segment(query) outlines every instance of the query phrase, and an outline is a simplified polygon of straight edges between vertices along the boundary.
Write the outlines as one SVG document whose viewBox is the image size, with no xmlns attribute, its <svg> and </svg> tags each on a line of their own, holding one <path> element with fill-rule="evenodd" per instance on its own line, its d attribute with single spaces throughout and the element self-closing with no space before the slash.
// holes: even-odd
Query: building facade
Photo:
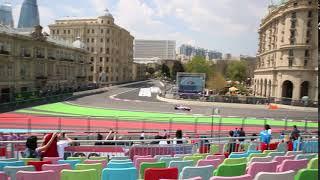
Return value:
<svg viewBox="0 0 320 180">
<path fill-rule="evenodd" d="M 132 66 L 134 67 L 132 67 L 133 71 L 133 80 L 138 81 L 144 80 L 146 79 L 147 65 L 145 64 L 140 63 L 136 63 L 134 62 Z"/>
<path fill-rule="evenodd" d="M 207 60 L 215 60 L 222 59 L 222 53 L 214 50 L 210 50 L 198 47 L 194 47 L 190 45 L 182 44 L 179 48 L 179 53 L 178 58 L 182 63 L 186 63 L 190 60 L 195 56 L 200 56 L 206 59 Z"/>
<path fill-rule="evenodd" d="M 87 49 L 90 53 L 90 59 L 92 63 L 91 70 L 92 75 L 90 80 L 96 83 L 102 84 L 117 83 L 132 81 L 133 46 L 134 37 L 126 30 L 115 24 L 113 16 L 106 10 L 105 14 L 97 18 L 66 18 L 55 21 L 55 24 L 49 25 L 51 36 L 71 42 L 75 40 L 78 37 L 87 44 Z"/>
<path fill-rule="evenodd" d="M 14 24 L 14 22 L 12 12 L 12 7 L 10 3 L 8 2 L 3 3 L 5 4 L 0 5 L 0 24 L 8 26 L 12 28 L 13 28 Z"/>
<path fill-rule="evenodd" d="M 176 55 L 175 51 L 176 47 L 176 41 L 166 40 L 135 40 L 134 43 L 134 58 L 158 58 L 162 60 L 171 59 L 169 60 L 174 60 L 176 59 Z"/>
<path fill-rule="evenodd" d="M 24 0 L 22 5 L 21 7 L 20 16 L 18 24 L 18 28 L 32 28 L 35 26 L 41 25 L 40 24 L 40 20 L 38 7 L 37 0 Z"/>
<path fill-rule="evenodd" d="M 259 32 L 259 48 L 257 58 L 257 66 L 254 72 L 254 92 L 256 96 L 271 97 L 275 97 L 278 99 L 287 100 L 291 103 L 300 101 L 303 96 L 308 96 L 309 100 L 318 101 L 318 31 L 317 27 L 318 21 L 318 9 L 317 2 L 313 0 L 287 0 L 276 6 L 270 6 L 269 13 L 261 22 Z"/>
<path fill-rule="evenodd" d="M 33 32 L 28 34 L 21 34 L 16 31 L 5 26 L 0 26 L 0 102 L 2 103 L 14 100 L 15 94 L 39 91 L 44 92 L 59 92 L 64 90 L 77 89 L 88 85 L 89 68 L 89 64 L 88 52 L 84 49 L 78 48 L 71 44 L 55 40 L 48 36 L 42 33 L 42 27 L 37 25 Z M 76 46 L 80 42 L 75 42 Z"/>
</svg>

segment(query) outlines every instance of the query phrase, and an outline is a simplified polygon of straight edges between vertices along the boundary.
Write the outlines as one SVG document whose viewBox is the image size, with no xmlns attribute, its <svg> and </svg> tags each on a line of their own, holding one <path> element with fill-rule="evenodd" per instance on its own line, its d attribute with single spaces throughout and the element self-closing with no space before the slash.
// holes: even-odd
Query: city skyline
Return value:
<svg viewBox="0 0 320 180">
<path fill-rule="evenodd" d="M 57 19 L 68 16 L 85 17 L 95 17 L 103 13 L 104 9 L 108 8 L 115 18 L 117 24 L 129 30 L 132 35 L 137 39 L 160 39 L 177 40 L 177 48 L 182 44 L 189 44 L 207 49 L 213 49 L 225 53 L 231 53 L 236 55 L 245 54 L 253 56 L 256 55 L 258 44 L 258 30 L 260 19 L 264 17 L 267 12 L 267 8 L 269 4 L 269 0 L 258 1 L 254 0 L 245 0 L 240 2 L 228 0 L 190 0 L 186 1 L 176 0 L 97 0 L 82 1 L 81 4 L 74 0 L 67 0 L 60 4 L 47 0 L 42 0 L 39 4 L 40 18 L 41 24 L 47 32 L 48 30 L 47 25 L 52 23 Z M 21 7 L 23 0 L 12 0 L 13 12 L 16 27 L 18 21 Z"/>
</svg>

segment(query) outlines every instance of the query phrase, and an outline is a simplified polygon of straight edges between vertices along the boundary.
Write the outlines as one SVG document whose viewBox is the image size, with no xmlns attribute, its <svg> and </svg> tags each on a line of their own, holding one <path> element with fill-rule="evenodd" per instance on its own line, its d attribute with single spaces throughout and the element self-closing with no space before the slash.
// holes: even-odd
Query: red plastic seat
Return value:
<svg viewBox="0 0 320 180">
<path fill-rule="evenodd" d="M 149 168 L 145 170 L 145 177 L 144 175 L 145 180 L 151 180 L 168 179 L 178 179 L 178 168 L 174 167 L 175 168 Z"/>
<path fill-rule="evenodd" d="M 0 172 L 0 180 L 7 180 L 8 179 L 7 175 L 3 172 Z"/>
<path fill-rule="evenodd" d="M 280 142 L 273 142 L 275 143 L 270 143 L 269 146 L 269 150 L 276 150 L 279 143 Z"/>
<path fill-rule="evenodd" d="M 29 165 L 33 165 L 34 166 L 36 171 L 42 171 L 42 165 L 45 164 L 52 164 L 51 161 L 30 161 L 26 164 Z"/>
</svg>

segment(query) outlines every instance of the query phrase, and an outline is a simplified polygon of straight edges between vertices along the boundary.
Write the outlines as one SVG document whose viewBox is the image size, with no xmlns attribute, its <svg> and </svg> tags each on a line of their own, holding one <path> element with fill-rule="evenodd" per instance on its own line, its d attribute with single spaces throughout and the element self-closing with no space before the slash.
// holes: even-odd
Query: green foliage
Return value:
<svg viewBox="0 0 320 180">
<path fill-rule="evenodd" d="M 178 72 L 184 72 L 184 68 L 180 61 L 175 61 L 173 65 L 172 69 L 171 73 L 172 71 L 171 76 L 172 74 L 172 79 L 175 79 Z"/>
<path fill-rule="evenodd" d="M 187 72 L 192 73 L 205 73 L 206 75 L 206 77 L 210 77 L 213 74 L 214 70 L 213 66 L 207 61 L 202 57 L 200 56 L 194 56 L 193 59 L 186 64 L 186 68 L 185 68 Z"/>
<path fill-rule="evenodd" d="M 234 61 L 228 65 L 227 70 L 227 77 L 232 80 L 235 81 L 243 82 L 247 77 L 247 66 L 246 62 L 242 61 Z"/>
<path fill-rule="evenodd" d="M 169 67 L 165 64 L 162 64 L 161 71 L 162 74 L 168 77 L 170 77 L 170 71 Z"/>
<path fill-rule="evenodd" d="M 155 69 L 153 67 L 149 67 L 148 66 L 147 71 L 150 75 L 153 75 L 155 73 Z"/>
<path fill-rule="evenodd" d="M 207 78 L 207 88 L 212 89 L 218 90 L 219 91 L 227 86 L 227 83 L 225 79 L 221 73 L 215 72 L 214 74 Z"/>
</svg>

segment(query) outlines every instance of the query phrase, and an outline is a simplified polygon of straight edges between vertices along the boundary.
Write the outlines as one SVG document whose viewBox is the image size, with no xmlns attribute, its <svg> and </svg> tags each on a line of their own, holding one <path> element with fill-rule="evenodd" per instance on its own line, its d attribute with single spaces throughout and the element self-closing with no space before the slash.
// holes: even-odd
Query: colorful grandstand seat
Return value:
<svg viewBox="0 0 320 180">
<path fill-rule="evenodd" d="M 175 154 L 174 157 L 182 157 L 183 158 L 187 156 L 192 156 L 192 154 Z"/>
<path fill-rule="evenodd" d="M 182 159 L 185 161 L 188 160 L 192 160 L 194 165 L 196 165 L 199 160 L 203 159 L 203 157 L 201 156 L 186 156 Z"/>
<path fill-rule="evenodd" d="M 47 179 L 54 180 L 59 180 L 59 176 L 52 171 L 51 170 L 49 171 L 21 171 L 17 172 L 16 176 L 16 180 L 43 180 Z"/>
<path fill-rule="evenodd" d="M 127 156 L 113 156 L 112 155 L 111 160 L 124 160 L 131 159 Z"/>
<path fill-rule="evenodd" d="M 209 159 L 205 159 L 203 160 L 199 160 L 197 164 L 197 166 L 204 166 L 211 165 L 215 168 L 216 168 L 222 163 L 220 159 L 211 159 L 207 160 Z"/>
<path fill-rule="evenodd" d="M 60 180 L 60 174 L 62 170 L 67 169 L 65 170 L 70 170 L 72 169 L 70 165 L 71 164 L 45 164 L 42 166 L 42 170 L 45 171 L 51 170 L 54 171 L 55 175 L 56 173 L 59 178 L 58 180 Z"/>
<path fill-rule="evenodd" d="M 244 157 L 242 158 L 228 158 L 223 161 L 223 164 L 236 164 L 247 163 L 247 159 Z"/>
<path fill-rule="evenodd" d="M 80 160 L 58 160 L 58 164 L 70 164 L 70 165 L 72 169 L 75 169 L 76 164 L 80 163 Z"/>
<path fill-rule="evenodd" d="M 164 162 L 166 163 L 166 167 L 169 167 L 170 162 L 173 161 L 180 161 L 183 159 L 180 157 L 162 157 L 162 159 L 161 157 L 159 161 Z"/>
<path fill-rule="evenodd" d="M 264 154 L 268 154 L 272 152 L 277 152 L 277 150 L 264 150 L 263 152 Z"/>
<path fill-rule="evenodd" d="M 278 163 L 279 166 L 283 161 L 288 159 L 289 160 L 293 160 L 295 156 L 293 155 L 291 156 L 275 156 L 273 159 L 273 161 L 277 161 Z"/>
<path fill-rule="evenodd" d="M 212 154 L 219 153 L 220 149 L 220 148 L 219 144 L 211 144 L 210 147 L 210 154 Z"/>
<path fill-rule="evenodd" d="M 169 163 L 169 167 L 177 167 L 178 169 L 179 174 L 180 174 L 183 168 L 187 166 L 193 166 L 193 160 L 190 160 L 186 161 L 172 161 Z"/>
<path fill-rule="evenodd" d="M 303 142 L 302 145 L 302 151 L 306 153 L 318 153 L 318 141 L 309 141 L 307 142 Z"/>
<path fill-rule="evenodd" d="M 278 142 L 272 142 L 274 143 L 270 143 L 268 149 L 271 150 L 276 150 L 278 148 L 278 144 L 281 144 Z"/>
<path fill-rule="evenodd" d="M 18 159 L 14 158 L 8 158 L 4 159 L 0 159 L 0 161 L 18 161 Z"/>
<path fill-rule="evenodd" d="M 308 169 L 318 169 L 318 158 L 314 158 L 310 160 L 307 166 Z"/>
<path fill-rule="evenodd" d="M 144 180 L 151 180 L 168 179 L 178 179 L 178 169 L 176 168 L 149 168 L 145 170 Z"/>
<path fill-rule="evenodd" d="M 292 171 L 280 172 L 276 173 L 264 172 L 260 172 L 255 176 L 254 180 L 293 180 L 295 175 L 295 172 L 291 170 Z"/>
<path fill-rule="evenodd" d="M 299 154 L 303 154 L 303 152 L 301 151 L 286 151 L 288 152 L 284 155 L 289 156 L 294 155 L 295 156 Z"/>
<path fill-rule="evenodd" d="M 86 164 L 88 164 L 101 163 L 104 169 L 105 168 L 107 167 L 107 161 L 105 160 L 94 160 L 88 159 L 83 162 Z"/>
<path fill-rule="evenodd" d="M 98 175 L 96 170 L 95 169 L 91 169 L 89 170 L 62 170 L 61 173 L 61 180 L 96 180 L 98 179 Z"/>
<path fill-rule="evenodd" d="M 119 160 L 115 159 L 111 159 L 110 162 L 115 163 L 121 163 L 128 162 L 132 162 L 131 159 L 125 159 Z"/>
<path fill-rule="evenodd" d="M 63 160 L 63 158 L 57 157 L 45 157 L 44 156 L 43 161 L 51 161 L 51 164 L 58 164 L 59 159 L 60 160 Z"/>
<path fill-rule="evenodd" d="M 240 176 L 227 177 L 215 176 L 211 177 L 211 179 L 209 180 L 252 180 L 252 176 L 251 176 L 247 174 Z"/>
<path fill-rule="evenodd" d="M 302 160 L 284 160 L 279 166 L 278 164 L 277 171 L 278 172 L 282 172 L 292 170 L 297 171 L 301 169 L 306 168 L 308 163 L 308 160 L 304 159 Z"/>
<path fill-rule="evenodd" d="M 252 160 L 251 159 L 251 158 L 256 157 L 266 157 L 267 155 L 268 154 L 260 153 L 253 153 L 249 154 L 249 156 L 247 158 L 248 161 Z"/>
<path fill-rule="evenodd" d="M 117 163 L 115 163 L 109 162 L 107 165 L 108 168 L 129 168 L 134 167 L 133 163 L 131 162 Z"/>
<path fill-rule="evenodd" d="M 285 152 L 272 152 L 267 155 L 270 156 L 273 158 L 276 156 L 285 156 Z"/>
<path fill-rule="evenodd" d="M 318 178 L 318 169 L 302 169 L 300 170 L 299 170 L 295 176 L 294 180 L 317 180 Z"/>
<path fill-rule="evenodd" d="M 1 162 L 0 160 L 0 171 L 3 171 L 3 168 L 6 166 L 25 166 L 25 163 L 22 161 L 9 161 L 5 162 L 7 161 L 3 161 Z"/>
<path fill-rule="evenodd" d="M 254 162 L 249 165 L 247 169 L 247 174 L 249 174 L 253 177 L 255 177 L 255 175 L 259 172 L 276 172 L 277 166 L 277 162 L 273 161 L 271 162 Z"/>
<path fill-rule="evenodd" d="M 280 143 L 277 145 L 277 149 L 275 149 L 279 152 L 286 152 L 288 150 L 287 145 L 286 143 Z"/>
<path fill-rule="evenodd" d="M 245 174 L 246 168 L 246 163 L 242 163 L 240 164 L 222 164 L 215 170 L 214 175 L 217 176 L 240 176 Z"/>
<path fill-rule="evenodd" d="M 133 158 L 133 163 L 136 164 L 136 159 L 141 158 L 152 158 L 152 156 L 150 155 L 143 156 L 135 155 Z"/>
<path fill-rule="evenodd" d="M 173 157 L 170 155 L 156 155 L 152 158 L 154 158 L 158 161 L 161 159 L 159 158 L 166 157 Z"/>
<path fill-rule="evenodd" d="M 305 159 L 310 160 L 316 156 L 316 154 L 298 154 L 297 156 L 296 154 L 295 160 Z"/>
<path fill-rule="evenodd" d="M 90 159 L 88 160 L 106 160 L 104 161 L 108 162 L 108 157 L 106 157 L 100 156 L 102 157 L 98 156 L 92 156 L 88 158 Z"/>
<path fill-rule="evenodd" d="M 271 156 L 268 156 L 264 157 L 252 157 L 248 162 L 248 164 L 250 164 L 254 162 L 268 162 L 272 161 L 273 158 Z"/>
<path fill-rule="evenodd" d="M 258 148 L 258 144 L 254 143 L 251 143 L 248 147 L 247 151 L 256 150 Z"/>
<path fill-rule="evenodd" d="M 135 166 L 137 170 L 138 171 L 139 171 L 141 163 L 146 162 L 156 162 L 158 161 L 154 158 L 137 158 L 136 161 Z"/>
<path fill-rule="evenodd" d="M 136 180 L 138 176 L 137 173 L 137 171 L 135 167 L 130 167 L 132 168 L 107 168 L 103 169 L 102 174 L 102 180 Z"/>
<path fill-rule="evenodd" d="M 52 164 L 51 161 L 30 161 L 26 164 L 29 165 L 30 165 L 34 166 L 36 171 L 42 171 L 42 165 L 45 164 Z"/>
<path fill-rule="evenodd" d="M 101 175 L 103 168 L 102 164 L 101 163 L 87 164 L 82 164 L 78 163 L 80 164 L 76 164 L 76 170 L 85 170 L 94 169 L 97 171 L 98 179 L 96 180 L 100 180 L 101 179 Z"/>
<path fill-rule="evenodd" d="M 88 159 L 85 157 L 67 157 L 67 160 L 79 160 L 81 164 L 82 162 L 83 164 L 84 160 Z"/>
<path fill-rule="evenodd" d="M 40 159 L 36 158 L 20 158 L 20 161 L 22 161 L 26 164 L 24 165 L 27 165 L 29 161 L 40 161 Z"/>
<path fill-rule="evenodd" d="M 220 159 L 221 160 L 221 164 L 225 158 L 225 156 L 223 155 L 209 155 L 205 158 L 208 159 Z"/>
<path fill-rule="evenodd" d="M 229 156 L 228 158 L 241 158 L 246 157 L 249 155 L 246 153 L 236 153 L 232 152 Z"/>
<path fill-rule="evenodd" d="M 7 180 L 8 179 L 7 175 L 3 172 L 0 172 L 0 180 Z"/>
<path fill-rule="evenodd" d="M 143 180 L 145 171 L 147 168 L 165 168 L 166 165 L 165 162 L 143 162 L 143 164 L 142 162 L 139 170 L 140 178 L 142 178 Z"/>
<path fill-rule="evenodd" d="M 214 168 L 212 165 L 207 165 L 209 166 L 193 167 L 189 167 L 191 166 L 186 167 L 185 166 L 180 174 L 180 179 L 184 179 L 196 177 L 201 177 L 202 179 L 203 180 L 208 180 L 213 176 L 213 172 Z"/>
<path fill-rule="evenodd" d="M 9 180 L 16 180 L 16 173 L 19 171 L 35 171 L 35 170 L 34 166 L 30 166 L 32 165 L 28 166 L 7 166 L 3 168 L 4 173 L 9 177 L 12 178 Z"/>
</svg>

